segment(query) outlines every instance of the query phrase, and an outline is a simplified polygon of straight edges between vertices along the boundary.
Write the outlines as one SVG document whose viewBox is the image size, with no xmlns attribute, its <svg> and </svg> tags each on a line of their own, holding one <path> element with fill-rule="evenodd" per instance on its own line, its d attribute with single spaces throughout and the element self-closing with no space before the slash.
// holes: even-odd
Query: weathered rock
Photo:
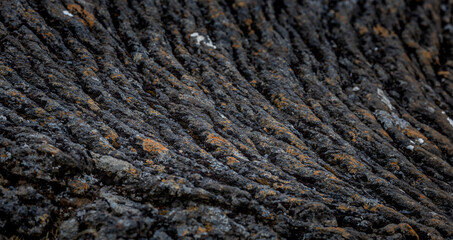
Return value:
<svg viewBox="0 0 453 240">
<path fill-rule="evenodd" d="M 97 239 L 135 238 L 149 239 L 453 239 L 453 33 L 451 0 L 396 1 L 294 1 L 219 0 L 179 1 L 10 0 L 0 2 L 0 238 Z"/>
</svg>

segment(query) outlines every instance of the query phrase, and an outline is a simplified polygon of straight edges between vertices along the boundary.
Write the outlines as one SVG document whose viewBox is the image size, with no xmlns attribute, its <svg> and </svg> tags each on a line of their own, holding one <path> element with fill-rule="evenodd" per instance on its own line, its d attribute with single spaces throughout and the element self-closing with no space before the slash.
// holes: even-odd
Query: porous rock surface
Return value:
<svg viewBox="0 0 453 240">
<path fill-rule="evenodd" d="M 342 0 L 269 1 L 253 0 L 0 0 L 0 239 L 128 239 L 453 239 L 453 2 L 449 0 Z"/>
</svg>

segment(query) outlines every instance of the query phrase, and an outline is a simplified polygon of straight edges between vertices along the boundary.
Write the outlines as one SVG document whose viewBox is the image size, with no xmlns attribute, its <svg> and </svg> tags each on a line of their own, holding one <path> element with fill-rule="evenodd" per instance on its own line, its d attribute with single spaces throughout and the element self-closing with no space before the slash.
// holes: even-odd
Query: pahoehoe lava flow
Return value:
<svg viewBox="0 0 453 240">
<path fill-rule="evenodd" d="M 82 0 L 0 0 L 0 239 L 453 239 L 453 0 Z"/>
</svg>

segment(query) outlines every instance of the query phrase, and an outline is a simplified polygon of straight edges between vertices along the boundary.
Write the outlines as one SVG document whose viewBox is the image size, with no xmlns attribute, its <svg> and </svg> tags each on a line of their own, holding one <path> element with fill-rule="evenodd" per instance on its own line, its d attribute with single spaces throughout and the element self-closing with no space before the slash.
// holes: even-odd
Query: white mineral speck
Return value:
<svg viewBox="0 0 453 240">
<path fill-rule="evenodd" d="M 355 92 L 360 90 L 360 88 L 356 86 L 357 87 L 355 87 L 351 90 Z"/>
<path fill-rule="evenodd" d="M 412 145 L 408 145 L 406 148 L 412 151 L 414 150 L 414 146 Z"/>
<path fill-rule="evenodd" d="M 388 99 L 386 95 L 382 90 L 378 88 L 377 91 L 377 93 L 380 97 L 382 102 L 386 104 L 390 110 L 393 110 L 394 108 L 391 103 L 389 99 Z"/>
<path fill-rule="evenodd" d="M 423 144 L 424 142 L 425 141 L 421 138 L 419 138 L 416 140 L 419 144 Z"/>
<path fill-rule="evenodd" d="M 195 38 L 197 45 L 201 45 L 199 44 L 202 43 L 207 46 L 212 48 L 216 49 L 216 46 L 214 45 L 213 44 L 209 37 L 206 37 L 199 34 L 199 33 L 196 32 L 191 34 L 190 33 L 190 37 Z"/>
<path fill-rule="evenodd" d="M 64 9 L 63 14 L 64 14 L 68 16 L 73 17 L 73 16 L 69 11 L 65 10 Z"/>
<path fill-rule="evenodd" d="M 447 118 L 447 119 L 451 126 L 452 125 L 453 127 L 453 120 L 448 117 Z"/>
</svg>

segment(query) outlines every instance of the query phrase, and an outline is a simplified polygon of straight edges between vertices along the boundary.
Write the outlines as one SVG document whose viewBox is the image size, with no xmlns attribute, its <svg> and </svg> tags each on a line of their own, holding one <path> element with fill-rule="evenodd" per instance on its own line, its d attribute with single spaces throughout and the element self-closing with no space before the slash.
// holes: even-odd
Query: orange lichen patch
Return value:
<svg viewBox="0 0 453 240">
<path fill-rule="evenodd" d="M 422 50 L 421 51 L 422 56 L 428 59 L 431 59 L 432 57 L 432 53 L 427 50 L 424 49 Z"/>
<path fill-rule="evenodd" d="M 413 41 L 410 41 L 407 43 L 408 47 L 413 48 L 418 48 L 419 46 L 419 44 Z"/>
<path fill-rule="evenodd" d="M 211 143 L 212 144 L 217 146 L 221 145 L 230 144 L 228 141 L 216 134 L 211 133 L 209 134 L 208 134 L 207 138 L 207 142 Z"/>
<path fill-rule="evenodd" d="M 147 90 L 146 92 L 150 94 L 154 97 L 156 97 L 157 94 L 156 93 L 154 90 Z"/>
<path fill-rule="evenodd" d="M 407 236 L 411 236 L 416 239 L 418 240 L 419 238 L 418 234 L 415 231 L 409 224 L 405 223 L 401 223 L 397 225 L 395 224 L 390 224 L 384 227 L 384 230 L 390 235 L 396 234 L 396 233 L 400 232 Z"/>
<path fill-rule="evenodd" d="M 425 142 L 429 140 L 422 134 L 414 128 L 410 126 L 402 130 L 403 133 L 410 138 L 419 138 L 424 140 Z"/>
<path fill-rule="evenodd" d="M 437 219 L 433 218 L 431 218 L 425 221 L 426 225 L 431 226 L 429 225 L 434 226 L 438 225 L 436 226 L 442 225 L 444 224 L 444 220 Z M 450 232 L 451 234 L 451 231 Z"/>
<path fill-rule="evenodd" d="M 223 12 L 220 8 L 210 8 L 209 15 L 210 18 L 213 19 L 219 19 L 221 17 L 225 16 L 224 10 Z"/>
<path fill-rule="evenodd" d="M 247 3 L 242 1 L 236 1 L 233 5 L 234 8 L 242 8 L 247 6 Z"/>
<path fill-rule="evenodd" d="M 167 215 L 169 211 L 164 209 L 160 209 L 158 212 L 159 215 Z"/>
<path fill-rule="evenodd" d="M 319 176 L 324 174 L 321 173 L 324 173 L 320 170 L 315 170 L 313 173 L 314 176 Z"/>
<path fill-rule="evenodd" d="M 270 186 L 270 184 L 267 179 L 261 178 L 254 178 L 252 179 L 259 183 L 263 185 L 267 185 Z"/>
<path fill-rule="evenodd" d="M 294 197 L 288 197 L 284 200 L 292 205 L 294 204 L 299 206 L 299 205 L 303 204 L 304 201 L 302 199 Z"/>
<path fill-rule="evenodd" d="M 61 150 L 50 144 L 46 143 L 43 144 L 37 149 L 42 152 L 52 154 L 50 155 L 55 155 L 61 152 Z"/>
<path fill-rule="evenodd" d="M 44 214 L 40 216 L 39 217 L 39 218 L 42 223 L 46 223 L 49 222 L 49 215 L 48 214 Z"/>
<path fill-rule="evenodd" d="M 336 85 L 337 83 L 337 81 L 328 77 L 326 77 L 325 80 L 327 84 L 332 85 Z"/>
<path fill-rule="evenodd" d="M 7 93 L 7 95 L 14 97 L 22 98 L 26 98 L 25 97 L 23 94 L 16 90 L 9 90 L 5 93 Z"/>
<path fill-rule="evenodd" d="M 78 111 L 77 111 L 75 115 L 73 113 L 65 111 L 59 111 L 56 113 L 56 117 L 61 119 L 67 117 L 77 116 L 81 116 L 82 114 L 82 112 Z M 49 109 L 47 110 L 51 110 L 53 109 Z"/>
<path fill-rule="evenodd" d="M 79 180 L 72 182 L 71 185 L 74 190 L 74 192 L 79 194 L 80 193 L 84 192 L 84 191 L 88 190 L 88 185 L 86 183 Z"/>
<path fill-rule="evenodd" d="M 284 183 L 276 182 L 277 183 L 273 183 L 272 186 L 274 189 L 279 190 L 292 191 L 294 192 L 298 190 L 294 187 L 290 185 Z M 302 192 L 303 193 L 304 193 L 303 189 Z"/>
<path fill-rule="evenodd" d="M 279 110 L 280 110 L 292 104 L 294 104 L 288 100 L 284 95 L 285 94 L 280 93 L 280 94 L 272 96 L 274 105 L 276 105 Z"/>
<path fill-rule="evenodd" d="M 391 138 L 389 134 L 387 133 L 388 132 L 383 129 L 381 129 L 380 132 L 381 134 L 388 138 Z"/>
<path fill-rule="evenodd" d="M 392 169 L 397 171 L 400 170 L 400 165 L 399 167 L 398 162 L 394 161 L 392 162 L 390 162 L 389 165 Z"/>
<path fill-rule="evenodd" d="M 213 230 L 213 226 L 211 224 L 207 223 L 205 225 L 206 232 L 209 232 Z"/>
<path fill-rule="evenodd" d="M 289 139 L 290 143 L 297 148 L 301 150 L 308 150 L 308 149 L 304 143 L 295 135 L 291 132 L 279 122 L 276 120 L 271 116 L 267 116 L 267 117 L 262 119 L 261 122 L 261 126 L 262 124 L 264 132 L 274 133 L 274 135 L 280 135 L 284 136 Z"/>
<path fill-rule="evenodd" d="M 156 164 L 152 165 L 152 168 L 157 171 L 162 173 L 166 173 L 165 166 L 159 164 Z"/>
<path fill-rule="evenodd" d="M 260 53 L 264 53 L 268 52 L 264 49 L 259 49 L 255 52 L 253 52 L 253 55 L 256 56 L 260 54 Z M 253 32 L 254 33 L 250 33 L 248 34 L 253 34 L 255 33 L 253 31 L 250 32 Z"/>
<path fill-rule="evenodd" d="M 83 71 L 83 75 L 87 77 L 92 77 L 96 76 L 96 75 L 92 68 L 85 68 L 87 69 Z"/>
<path fill-rule="evenodd" d="M 270 48 L 275 44 L 271 41 L 266 42 L 264 45 L 266 48 Z"/>
<path fill-rule="evenodd" d="M 358 168 L 360 168 L 364 166 L 363 164 L 354 159 L 355 158 L 351 156 L 346 154 L 334 154 L 334 160 L 337 162 L 341 162 L 346 161 L 347 164 L 346 167 L 347 168 L 349 173 L 354 174 L 357 172 Z"/>
<path fill-rule="evenodd" d="M 316 115 L 312 113 L 310 109 L 306 106 L 301 105 L 297 105 L 298 109 L 302 109 L 302 110 L 299 115 L 301 118 L 310 123 L 319 124 L 322 122 Z"/>
<path fill-rule="evenodd" d="M 313 175 L 317 176 L 321 176 L 321 179 L 327 179 L 338 180 L 338 177 L 337 179 L 336 174 L 331 174 L 333 173 L 323 171 L 321 170 L 315 170 L 313 173 Z"/>
<path fill-rule="evenodd" d="M 368 207 L 365 209 L 365 206 L 364 209 L 367 210 L 371 212 L 377 212 L 381 210 L 382 209 L 390 209 L 381 204 L 377 204 L 377 205 L 371 208 Z"/>
<path fill-rule="evenodd" d="M 329 165 L 325 164 L 321 166 L 324 167 L 324 168 L 335 176 L 338 177 L 337 173 L 329 166 Z"/>
<path fill-rule="evenodd" d="M 114 145 L 118 145 L 117 140 L 119 136 L 118 135 L 113 129 L 107 128 L 102 129 L 105 131 L 103 131 L 104 135 L 104 138 L 111 141 Z"/>
<path fill-rule="evenodd" d="M 373 114 L 369 111 L 365 109 L 359 109 L 356 111 L 368 120 L 372 122 L 376 122 L 376 119 Z"/>
<path fill-rule="evenodd" d="M 344 204 L 340 204 L 337 208 L 338 210 L 346 212 L 347 211 L 351 211 L 354 209 L 348 205 Z"/>
<path fill-rule="evenodd" d="M 249 151 L 249 147 L 244 144 L 240 143 L 237 147 L 242 151 L 243 151 L 246 152 L 244 151 Z"/>
<path fill-rule="evenodd" d="M 309 156 L 307 156 L 301 153 L 299 149 L 290 145 L 287 145 L 289 146 L 285 149 L 287 153 L 297 158 L 299 161 L 304 162 L 309 159 Z"/>
<path fill-rule="evenodd" d="M 198 226 L 197 230 L 197 234 L 200 235 L 201 235 L 201 234 L 206 232 L 206 229 L 203 227 Z"/>
<path fill-rule="evenodd" d="M 278 194 L 275 191 L 271 190 L 261 190 L 258 195 L 255 196 L 255 198 L 256 198 L 260 197 L 265 198 L 269 196 L 275 196 Z"/>
<path fill-rule="evenodd" d="M 149 152 L 155 154 L 160 154 L 169 151 L 167 148 L 158 142 L 148 138 L 144 138 L 140 136 L 137 136 L 138 139 L 142 140 L 142 147 L 144 151 Z"/>
<path fill-rule="evenodd" d="M 36 24 L 37 24 L 41 21 L 38 18 L 39 14 L 38 16 L 35 11 L 33 9 L 29 8 L 28 8 L 24 14 L 27 21 L 28 22 L 32 22 Z"/>
<path fill-rule="evenodd" d="M 440 71 L 436 73 L 441 76 L 446 77 L 450 76 L 450 72 L 448 71 Z"/>
<path fill-rule="evenodd" d="M 227 119 L 224 119 L 218 122 L 224 127 L 222 129 L 223 131 L 232 130 L 232 126 L 231 121 Z"/>
<path fill-rule="evenodd" d="M 419 54 L 419 58 L 422 63 L 427 65 L 431 63 L 432 62 L 433 56 L 431 52 L 425 49 L 420 49 L 416 52 Z"/>
<path fill-rule="evenodd" d="M 369 31 L 365 26 L 359 25 L 358 29 L 359 27 L 359 34 L 362 35 L 369 32 Z"/>
<path fill-rule="evenodd" d="M 345 24 L 348 23 L 348 19 L 347 16 L 343 15 L 339 12 L 336 12 L 335 14 L 335 18 Z"/>
<path fill-rule="evenodd" d="M 107 142 L 108 141 L 104 141 L 100 140 L 102 141 L 98 141 L 98 144 L 102 147 L 107 150 L 114 150 L 116 149 Z"/>
<path fill-rule="evenodd" d="M 41 32 L 41 36 L 45 39 L 49 37 L 50 38 L 54 38 L 54 34 L 50 31 L 49 30 L 45 30 Z"/>
<path fill-rule="evenodd" d="M 335 201 L 331 198 L 327 198 L 323 197 L 323 199 L 322 197 L 323 203 L 331 203 Z M 337 189 L 340 189 L 342 187 L 337 187 Z M 320 195 L 323 196 L 323 194 Z"/>
<path fill-rule="evenodd" d="M 228 162 L 226 163 L 229 165 L 236 164 L 234 163 L 239 163 L 239 162 L 236 158 L 232 157 L 227 157 Z"/>
<path fill-rule="evenodd" d="M 12 71 L 13 73 L 13 69 L 12 69 L 9 67 L 3 65 L 1 66 L 0 67 L 0 74 L 4 76 L 6 76 L 10 74 Z"/>
<path fill-rule="evenodd" d="M 160 180 L 163 181 L 161 182 L 172 187 L 176 190 L 179 190 L 180 188 L 179 184 L 175 181 L 172 179 L 164 179 Z"/>
<path fill-rule="evenodd" d="M 124 75 L 117 73 L 113 74 L 111 74 L 110 77 L 112 80 L 123 79 L 124 79 Z"/>
<path fill-rule="evenodd" d="M 385 178 L 398 179 L 395 175 L 389 172 L 384 172 L 383 175 Z"/>
<path fill-rule="evenodd" d="M 139 176 L 139 171 L 138 173 L 137 169 L 133 168 L 128 168 L 130 169 L 126 170 L 126 173 L 130 174 L 134 176 Z"/>
<path fill-rule="evenodd" d="M 291 155 L 296 156 L 298 153 L 298 149 L 294 148 L 294 147 L 289 145 L 286 149 L 286 152 Z"/>
<path fill-rule="evenodd" d="M 190 233 L 188 230 L 184 230 L 181 234 L 180 236 L 184 236 L 183 237 Z"/>
<path fill-rule="evenodd" d="M 356 142 L 356 133 L 355 133 L 352 131 L 348 131 L 348 135 L 350 136 L 352 142 Z"/>
<path fill-rule="evenodd" d="M 197 206 L 191 206 L 193 207 L 189 207 L 187 210 L 187 211 L 192 212 L 198 211 L 199 209 L 199 207 Z"/>
<path fill-rule="evenodd" d="M 217 151 L 218 150 L 220 150 L 219 148 L 225 148 L 228 151 L 233 151 L 234 149 L 233 145 L 228 141 L 220 136 L 220 135 L 213 133 L 209 133 L 207 137 L 206 138 L 206 142 L 217 147 L 218 147 Z"/>
<path fill-rule="evenodd" d="M 316 227 L 315 229 L 318 231 L 323 231 L 332 232 L 338 234 L 339 234 L 343 237 L 342 238 L 348 239 L 351 236 L 350 233 L 346 232 L 347 231 L 343 228 L 337 227 Z"/>
<path fill-rule="evenodd" d="M 372 139 L 372 137 L 369 131 L 367 130 L 364 131 L 359 134 L 368 141 L 371 141 Z"/>
<path fill-rule="evenodd" d="M 69 11 L 73 13 L 77 12 L 77 13 L 81 14 L 84 19 L 83 24 L 89 26 L 91 29 L 94 25 L 95 21 L 95 16 L 91 13 L 81 7 L 80 5 L 76 4 L 68 4 L 67 7 Z"/>
<path fill-rule="evenodd" d="M 46 112 L 43 108 L 39 107 L 37 107 L 34 109 L 34 113 L 39 117 L 43 117 L 45 116 Z"/>
<path fill-rule="evenodd" d="M 93 111 L 99 111 L 100 109 L 98 105 L 95 101 L 90 98 L 87 101 L 89 108 Z"/>
<path fill-rule="evenodd" d="M 161 116 L 161 113 L 160 113 L 154 109 L 152 108 L 148 108 L 148 112 L 150 115 L 157 116 Z"/>
<path fill-rule="evenodd" d="M 373 31 L 377 34 L 383 37 L 388 37 L 393 34 L 395 34 L 390 32 L 387 29 L 380 25 L 375 25 L 377 26 L 373 27 Z"/>
<path fill-rule="evenodd" d="M 126 96 L 126 100 L 129 104 L 130 103 L 133 101 L 133 97 L 129 96 L 127 98 Z"/>
</svg>

